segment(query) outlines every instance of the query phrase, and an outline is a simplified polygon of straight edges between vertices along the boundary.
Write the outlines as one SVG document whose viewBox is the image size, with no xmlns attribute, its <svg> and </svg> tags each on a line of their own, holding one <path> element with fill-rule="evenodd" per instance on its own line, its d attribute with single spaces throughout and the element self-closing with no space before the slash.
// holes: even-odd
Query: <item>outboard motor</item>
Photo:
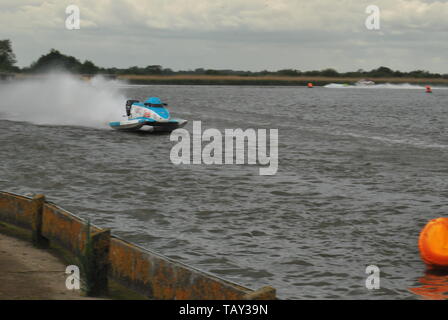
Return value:
<svg viewBox="0 0 448 320">
<path fill-rule="evenodd" d="M 131 114 L 131 107 L 133 103 L 137 103 L 140 101 L 138 100 L 127 100 L 126 103 L 126 115 L 129 117 Z"/>
</svg>

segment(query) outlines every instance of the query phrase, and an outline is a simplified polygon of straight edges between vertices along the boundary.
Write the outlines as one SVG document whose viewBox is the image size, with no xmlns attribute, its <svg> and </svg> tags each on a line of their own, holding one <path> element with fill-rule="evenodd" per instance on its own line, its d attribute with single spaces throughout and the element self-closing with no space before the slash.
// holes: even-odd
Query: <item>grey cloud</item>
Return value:
<svg viewBox="0 0 448 320">
<path fill-rule="evenodd" d="M 28 6 L 15 5 L 16 1 L 4 0 L 0 5 L 0 21 L 8 21 L 0 30 L 0 38 L 11 38 L 20 66 L 27 65 L 52 47 L 84 59 L 89 59 L 101 66 L 120 66 L 159 64 L 177 69 L 187 69 L 199 67 L 247 69 L 252 70 L 286 68 L 296 68 L 304 70 L 331 67 L 343 70 L 367 69 L 384 65 L 403 70 L 418 69 L 447 73 L 448 68 L 445 62 L 448 1 L 427 1 L 381 0 L 375 1 L 382 11 L 381 31 L 369 31 L 364 27 L 365 7 L 372 1 L 344 0 L 339 2 L 319 0 L 313 2 L 286 0 L 269 1 L 241 0 L 215 1 L 213 5 L 204 0 L 191 2 L 178 0 L 166 1 L 153 0 L 149 1 L 128 0 L 102 1 L 47 1 L 46 5 L 37 1 L 24 1 Z M 64 29 L 65 6 L 72 3 L 79 5 L 81 10 L 81 30 L 68 31 Z"/>
</svg>

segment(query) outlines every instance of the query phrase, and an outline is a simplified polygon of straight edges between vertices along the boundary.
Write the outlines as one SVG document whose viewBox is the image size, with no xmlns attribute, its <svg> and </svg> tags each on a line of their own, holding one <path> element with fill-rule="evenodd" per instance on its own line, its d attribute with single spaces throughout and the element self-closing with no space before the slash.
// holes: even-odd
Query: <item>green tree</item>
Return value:
<svg viewBox="0 0 448 320">
<path fill-rule="evenodd" d="M 320 76 L 321 74 L 321 72 L 317 70 L 310 70 L 312 71 L 308 71 L 304 72 L 304 75 L 309 76 Z"/>
<path fill-rule="evenodd" d="M 394 75 L 394 71 L 391 69 L 387 67 L 382 66 L 378 68 L 371 70 L 368 74 L 369 76 L 374 77 L 391 77 Z"/>
<path fill-rule="evenodd" d="M 326 68 L 328 69 L 325 69 L 321 71 L 321 75 L 327 77 L 338 77 L 340 75 L 336 70 L 331 68 Z"/>
<path fill-rule="evenodd" d="M 162 70 L 162 74 L 167 75 L 171 75 L 175 73 L 171 68 L 165 68 Z"/>
<path fill-rule="evenodd" d="M 144 73 L 149 74 L 162 74 L 162 66 L 158 65 L 149 65 L 144 69 Z"/>
<path fill-rule="evenodd" d="M 0 71 L 12 71 L 15 69 L 14 65 L 16 62 L 16 58 L 14 53 L 12 49 L 11 43 L 12 42 L 8 39 L 4 40 L 0 40 Z"/>
<path fill-rule="evenodd" d="M 285 76 L 297 76 L 301 75 L 301 72 L 297 70 L 293 69 L 282 69 L 277 71 L 277 74 Z"/>
<path fill-rule="evenodd" d="M 43 55 L 35 62 L 30 66 L 30 70 L 39 72 L 46 71 L 53 69 L 61 69 L 72 72 L 77 73 L 81 72 L 83 64 L 79 60 L 72 56 L 68 56 L 61 53 L 57 50 L 51 49 L 49 53 L 45 55 Z M 89 63 L 87 63 L 86 67 L 89 67 Z"/>
<path fill-rule="evenodd" d="M 211 69 L 207 69 L 205 72 L 206 75 L 221 75 L 221 72 L 218 70 Z"/>
<path fill-rule="evenodd" d="M 83 74 L 94 74 L 98 73 L 99 69 L 94 63 L 88 60 L 86 60 L 80 67 L 79 71 Z"/>
</svg>

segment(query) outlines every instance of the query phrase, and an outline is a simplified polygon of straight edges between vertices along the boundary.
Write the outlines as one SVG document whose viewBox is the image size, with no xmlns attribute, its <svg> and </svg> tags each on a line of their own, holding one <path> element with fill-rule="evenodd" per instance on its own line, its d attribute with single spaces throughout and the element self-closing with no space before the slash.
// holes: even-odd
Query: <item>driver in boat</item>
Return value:
<svg viewBox="0 0 448 320">
<path fill-rule="evenodd" d="M 167 104 L 162 102 L 159 97 L 149 97 L 144 103 L 145 106 L 152 107 L 162 107 L 167 106 Z M 138 100 L 128 100 L 126 103 L 126 114 L 129 118 L 131 115 L 131 111 L 132 105 L 133 103 L 137 103 L 140 101 Z"/>
<path fill-rule="evenodd" d="M 161 101 L 160 98 L 156 97 L 149 97 L 144 103 L 145 106 L 156 107 L 162 107 L 167 105 Z"/>
</svg>

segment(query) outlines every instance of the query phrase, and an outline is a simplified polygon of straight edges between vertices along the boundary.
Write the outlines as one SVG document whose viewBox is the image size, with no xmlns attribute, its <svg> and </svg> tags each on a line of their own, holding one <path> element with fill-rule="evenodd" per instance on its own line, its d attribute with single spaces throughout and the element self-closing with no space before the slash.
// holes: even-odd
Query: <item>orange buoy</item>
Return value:
<svg viewBox="0 0 448 320">
<path fill-rule="evenodd" d="M 426 93 L 432 93 L 432 90 L 430 86 L 429 85 L 425 86 L 426 89 Z"/>
<path fill-rule="evenodd" d="M 422 259 L 428 266 L 439 268 L 448 268 L 448 218 L 439 218 L 429 221 L 428 223 L 423 229 L 420 234 L 418 245 Z"/>
<path fill-rule="evenodd" d="M 313 88 L 313 84 L 311 82 L 307 84 L 308 88 Z"/>
</svg>

